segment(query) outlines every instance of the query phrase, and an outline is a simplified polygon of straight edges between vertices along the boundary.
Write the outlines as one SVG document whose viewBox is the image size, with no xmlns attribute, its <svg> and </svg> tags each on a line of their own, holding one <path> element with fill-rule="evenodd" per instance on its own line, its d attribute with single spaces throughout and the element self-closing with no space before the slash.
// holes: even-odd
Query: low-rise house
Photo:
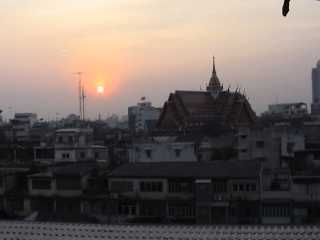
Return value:
<svg viewBox="0 0 320 240">
<path fill-rule="evenodd" d="M 259 219 L 260 177 L 260 167 L 258 163 L 254 161 L 248 161 L 244 162 L 236 161 L 217 161 L 210 163 L 192 162 L 186 163 L 172 162 L 127 164 L 115 169 L 108 177 L 109 190 L 113 199 L 118 205 L 118 214 L 133 219 L 138 220 L 176 222 L 219 223 L 257 223 Z"/>
<path fill-rule="evenodd" d="M 99 160 L 103 160 L 108 161 L 108 155 L 107 148 L 104 146 L 93 145 L 93 135 L 92 129 L 61 129 L 56 131 L 55 151 L 54 162 L 71 162 L 84 161 L 95 160 L 95 161 Z"/>
<path fill-rule="evenodd" d="M 179 137 L 175 136 L 160 136 L 158 137 L 153 137 L 140 139 L 135 141 L 132 145 L 129 151 L 129 162 L 133 163 L 154 162 L 194 162 L 198 161 L 197 157 L 196 148 L 196 144 L 195 139 Z"/>
<path fill-rule="evenodd" d="M 287 162 L 282 160 L 288 158 L 293 158 L 295 152 L 300 151 L 305 149 L 305 137 L 303 132 L 297 130 L 287 125 L 279 125 L 274 127 L 266 128 L 260 128 L 254 129 L 244 128 L 240 128 L 238 132 L 238 159 L 243 160 L 254 159 L 263 162 L 264 167 L 273 169 L 274 168 L 280 168 L 284 166 L 287 167 Z"/>
<path fill-rule="evenodd" d="M 64 164 L 50 168 L 45 172 L 35 174 L 28 176 L 28 189 L 31 207 L 30 207 L 32 212 L 36 211 L 41 213 L 68 214 L 80 214 L 84 213 L 84 205 L 85 193 L 87 190 L 89 185 L 89 181 L 92 177 L 92 175 L 98 168 L 98 164 L 89 162 L 85 163 Z"/>
</svg>

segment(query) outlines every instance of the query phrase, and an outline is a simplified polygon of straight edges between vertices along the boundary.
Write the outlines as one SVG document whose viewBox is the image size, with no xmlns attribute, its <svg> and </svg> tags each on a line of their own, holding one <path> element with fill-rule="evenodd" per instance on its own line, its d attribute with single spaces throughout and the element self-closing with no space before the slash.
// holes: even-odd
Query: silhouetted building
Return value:
<svg viewBox="0 0 320 240">
<path fill-rule="evenodd" d="M 132 106 L 128 108 L 128 119 L 129 129 L 131 133 L 145 132 L 153 129 L 155 126 L 160 114 L 160 109 L 155 107 L 153 107 L 151 102 L 145 101 L 145 100 L 144 96 L 139 103 L 135 106 Z"/>
<path fill-rule="evenodd" d="M 316 67 L 312 69 L 312 98 L 311 113 L 315 115 L 319 115 L 320 113 L 320 60 L 319 60 Z"/>
<path fill-rule="evenodd" d="M 97 160 L 101 160 L 108 161 L 108 155 L 107 148 L 104 146 L 93 145 L 93 129 L 71 128 L 73 129 L 61 129 L 56 131 L 56 139 L 54 149 L 55 153 L 54 154 L 54 162 L 73 162 L 82 161 Z"/>
<path fill-rule="evenodd" d="M 34 113 L 16 113 L 14 119 L 11 120 L 13 135 L 13 137 L 16 141 L 21 142 L 29 141 L 30 139 L 30 130 L 36 122 L 37 120 L 37 115 Z"/>
<path fill-rule="evenodd" d="M 152 221 L 175 222 L 184 222 L 205 224 L 212 223 L 259 223 L 260 175 L 260 168 L 258 163 L 254 161 L 216 161 L 211 163 L 188 162 L 182 163 L 174 162 L 126 164 L 114 170 L 109 177 L 109 188 L 112 197 L 118 206 L 118 214 L 132 220 L 152 222 Z"/>
<path fill-rule="evenodd" d="M 284 118 L 289 118 L 302 117 L 307 115 L 308 113 L 308 109 L 307 104 L 302 102 L 297 102 L 299 103 L 288 103 L 272 104 L 268 106 L 268 111 L 267 111 L 262 114 L 267 115 L 273 115 L 278 116 Z"/>
<path fill-rule="evenodd" d="M 252 109 L 246 97 L 238 91 L 232 92 L 229 89 L 224 91 L 216 73 L 215 63 L 213 60 L 213 66 L 212 75 L 206 91 L 176 91 L 170 94 L 169 98 L 165 103 L 158 122 L 158 129 L 164 129 L 171 130 L 198 129 L 206 127 L 218 127 L 223 126 L 231 128 L 241 126 L 250 126 L 254 124 L 256 117 L 255 113 Z"/>
</svg>

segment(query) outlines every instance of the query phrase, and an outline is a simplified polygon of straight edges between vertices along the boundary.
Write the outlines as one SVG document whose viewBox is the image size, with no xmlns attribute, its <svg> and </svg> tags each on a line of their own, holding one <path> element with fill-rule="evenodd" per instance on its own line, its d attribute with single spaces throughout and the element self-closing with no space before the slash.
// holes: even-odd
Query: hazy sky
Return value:
<svg viewBox="0 0 320 240">
<path fill-rule="evenodd" d="M 0 106 L 7 115 L 13 111 L 37 112 L 41 117 L 54 118 L 58 112 L 60 117 L 77 110 L 77 80 L 73 72 L 83 71 L 87 92 L 87 114 L 94 119 L 100 111 L 103 117 L 110 113 L 123 114 L 127 112 L 127 107 L 136 103 L 144 95 L 157 106 L 161 106 L 173 90 L 199 90 L 201 85 L 203 89 L 210 76 L 212 55 L 216 56 L 218 76 L 225 86 L 235 88 L 239 85 L 245 88 L 253 107 L 258 113 L 264 111 L 269 103 L 297 101 L 311 102 L 311 69 L 320 57 L 320 2 L 313 0 L 292 0 L 291 11 L 286 19 L 281 16 L 282 0 L 198 0 L 49 0 L 0 0 Z M 95 93 L 97 85 L 104 85 L 105 91 L 103 95 Z"/>
</svg>

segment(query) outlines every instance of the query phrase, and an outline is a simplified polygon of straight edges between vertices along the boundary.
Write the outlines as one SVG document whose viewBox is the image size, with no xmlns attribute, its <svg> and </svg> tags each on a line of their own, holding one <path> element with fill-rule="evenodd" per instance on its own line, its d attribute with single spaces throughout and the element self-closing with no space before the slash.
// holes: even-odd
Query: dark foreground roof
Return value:
<svg viewBox="0 0 320 240">
<path fill-rule="evenodd" d="M 115 169 L 110 173 L 109 177 L 130 177 L 135 178 L 144 177 L 157 178 L 155 177 L 178 178 L 230 178 L 228 177 L 237 178 L 249 178 L 258 177 L 260 169 L 258 161 L 253 161 L 217 161 L 205 163 L 198 162 L 182 163 L 175 162 L 173 163 L 142 163 L 126 164 L 119 167 Z"/>
</svg>

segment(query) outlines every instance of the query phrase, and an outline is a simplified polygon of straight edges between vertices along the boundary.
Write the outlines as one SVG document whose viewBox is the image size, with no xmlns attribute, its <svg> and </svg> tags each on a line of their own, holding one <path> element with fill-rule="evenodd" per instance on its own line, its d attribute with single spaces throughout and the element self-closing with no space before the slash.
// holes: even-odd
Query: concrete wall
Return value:
<svg viewBox="0 0 320 240">
<path fill-rule="evenodd" d="M 195 148 L 194 143 L 186 142 L 168 142 L 162 143 L 156 142 L 158 143 L 152 143 L 134 144 L 129 151 L 129 161 L 133 163 L 142 162 L 197 162 L 197 157 L 195 153 Z M 149 159 L 146 151 L 148 151 L 151 150 L 151 156 Z M 180 151 L 180 155 L 178 156 L 176 151 Z"/>
</svg>

